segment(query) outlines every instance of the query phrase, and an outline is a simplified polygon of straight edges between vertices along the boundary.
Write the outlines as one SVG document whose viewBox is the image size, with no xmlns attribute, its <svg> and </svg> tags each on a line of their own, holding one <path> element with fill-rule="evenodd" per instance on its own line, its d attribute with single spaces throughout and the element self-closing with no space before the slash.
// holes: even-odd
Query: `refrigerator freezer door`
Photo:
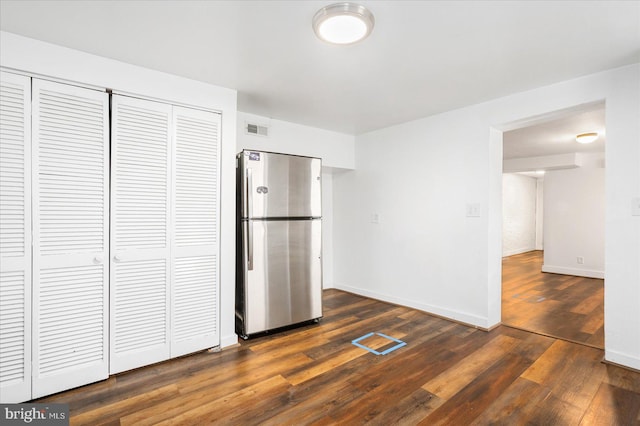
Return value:
<svg viewBox="0 0 640 426">
<path fill-rule="evenodd" d="M 322 317 L 322 272 L 321 249 L 321 219 L 308 220 L 246 221 L 242 222 L 244 237 L 252 239 L 252 259 L 245 259 L 245 276 L 244 301 L 245 305 L 244 332 L 247 335 Z M 247 269 L 248 263 L 252 264 L 252 270 Z M 248 257 L 248 250 L 243 254 Z"/>
<path fill-rule="evenodd" d="M 240 164 L 242 172 L 241 182 L 244 200 L 242 207 L 242 218 L 262 218 L 321 217 L 321 159 L 313 158 L 253 151 L 242 151 Z"/>
</svg>

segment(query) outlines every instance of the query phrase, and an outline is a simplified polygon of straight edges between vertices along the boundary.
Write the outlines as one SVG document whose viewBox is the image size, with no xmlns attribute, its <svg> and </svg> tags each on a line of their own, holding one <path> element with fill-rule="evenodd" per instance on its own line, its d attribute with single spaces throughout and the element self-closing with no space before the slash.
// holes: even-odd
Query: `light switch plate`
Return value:
<svg viewBox="0 0 640 426">
<path fill-rule="evenodd" d="M 640 197 L 635 197 L 633 198 L 632 199 L 632 205 L 631 212 L 632 216 L 640 216 Z"/>
<path fill-rule="evenodd" d="M 480 203 L 468 203 L 466 206 L 466 216 L 469 217 L 480 217 Z"/>
</svg>

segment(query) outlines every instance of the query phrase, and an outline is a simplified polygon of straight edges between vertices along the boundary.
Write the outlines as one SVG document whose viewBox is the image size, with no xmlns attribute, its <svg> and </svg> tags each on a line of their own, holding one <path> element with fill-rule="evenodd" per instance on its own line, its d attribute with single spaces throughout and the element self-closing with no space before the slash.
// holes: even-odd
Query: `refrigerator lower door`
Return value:
<svg viewBox="0 0 640 426">
<path fill-rule="evenodd" d="M 248 335 L 322 317 L 322 271 L 321 248 L 321 219 L 309 220 L 255 220 L 242 222 L 243 232 L 246 243 L 244 269 L 244 294 L 243 333 Z"/>
</svg>

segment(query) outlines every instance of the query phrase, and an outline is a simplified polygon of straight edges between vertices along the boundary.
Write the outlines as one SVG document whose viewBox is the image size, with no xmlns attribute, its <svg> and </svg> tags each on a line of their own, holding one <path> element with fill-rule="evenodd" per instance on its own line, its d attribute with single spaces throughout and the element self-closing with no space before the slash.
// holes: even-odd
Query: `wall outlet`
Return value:
<svg viewBox="0 0 640 426">
<path fill-rule="evenodd" d="M 584 264 L 584 258 L 582 256 L 578 256 L 577 259 L 577 264 Z"/>
<path fill-rule="evenodd" d="M 371 216 L 371 223 L 375 224 L 379 224 L 379 214 L 377 213 L 372 213 Z"/>
</svg>

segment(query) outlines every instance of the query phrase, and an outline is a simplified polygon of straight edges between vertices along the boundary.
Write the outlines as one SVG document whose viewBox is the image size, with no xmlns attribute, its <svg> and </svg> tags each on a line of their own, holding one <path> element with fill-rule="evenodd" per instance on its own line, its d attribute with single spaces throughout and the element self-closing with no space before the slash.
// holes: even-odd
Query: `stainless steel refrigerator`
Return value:
<svg viewBox="0 0 640 426">
<path fill-rule="evenodd" d="M 236 307 L 236 332 L 245 339 L 250 335 L 322 318 L 322 268 L 321 159 L 315 158 L 246 150 L 237 155 L 237 206 Z"/>
</svg>

